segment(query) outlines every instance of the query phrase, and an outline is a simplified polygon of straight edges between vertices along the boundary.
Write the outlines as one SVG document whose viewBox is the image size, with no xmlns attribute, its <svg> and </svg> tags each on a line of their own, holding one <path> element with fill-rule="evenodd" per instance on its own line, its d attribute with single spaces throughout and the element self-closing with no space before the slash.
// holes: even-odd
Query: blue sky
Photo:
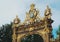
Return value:
<svg viewBox="0 0 60 42">
<path fill-rule="evenodd" d="M 17 14 L 22 22 L 25 18 L 26 13 L 25 15 L 25 13 L 29 10 L 31 2 L 32 3 L 34 3 L 35 4 L 37 9 L 40 11 L 40 14 L 43 18 L 44 13 L 44 9 L 45 10 L 47 5 L 49 5 L 50 9 L 51 7 L 52 13 L 52 18 L 54 21 L 53 25 L 52 23 L 53 29 L 53 33 L 56 37 L 55 31 L 56 33 L 56 28 L 57 30 L 59 23 L 60 25 L 60 0 L 0 0 L 0 27 L 2 24 L 11 23 L 9 22 L 13 21 L 13 20 Z"/>
</svg>

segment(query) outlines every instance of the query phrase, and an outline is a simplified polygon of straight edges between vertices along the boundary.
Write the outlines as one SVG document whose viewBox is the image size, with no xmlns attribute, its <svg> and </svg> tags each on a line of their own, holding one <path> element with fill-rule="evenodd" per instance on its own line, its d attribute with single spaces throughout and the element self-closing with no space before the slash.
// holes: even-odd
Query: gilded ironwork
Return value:
<svg viewBox="0 0 60 42">
<path fill-rule="evenodd" d="M 52 25 L 50 25 L 54 22 L 53 21 L 51 18 L 51 9 L 47 6 L 46 10 L 45 11 L 44 18 L 42 20 L 39 15 L 39 11 L 35 8 L 35 4 L 31 4 L 30 9 L 27 13 L 26 11 L 26 16 L 25 20 L 21 25 L 20 20 L 17 15 L 15 19 L 14 18 L 12 29 L 13 27 L 13 31 L 12 40 L 13 38 L 12 42 L 21 42 L 21 38 L 25 37 L 27 35 L 32 34 L 36 34 L 37 33 L 38 34 L 43 38 L 44 42 L 50 42 L 52 29 Z"/>
</svg>

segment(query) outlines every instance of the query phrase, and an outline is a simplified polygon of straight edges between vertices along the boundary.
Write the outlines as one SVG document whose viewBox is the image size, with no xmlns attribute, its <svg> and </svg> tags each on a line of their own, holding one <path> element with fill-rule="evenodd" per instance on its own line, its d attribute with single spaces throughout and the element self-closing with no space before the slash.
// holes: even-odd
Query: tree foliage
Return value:
<svg viewBox="0 0 60 42">
<path fill-rule="evenodd" d="M 60 41 L 60 24 L 57 32 L 57 34 Z"/>
<path fill-rule="evenodd" d="M 60 24 L 57 32 L 57 35 L 60 35 Z"/>
<path fill-rule="evenodd" d="M 39 35 L 37 34 L 31 34 L 33 35 L 29 35 L 23 38 L 22 38 L 21 42 L 44 42 L 43 38 Z"/>
<path fill-rule="evenodd" d="M 12 23 L 8 24 L 2 25 L 2 27 L 0 27 L 1 28 L 0 31 L 0 42 L 12 42 Z"/>
</svg>

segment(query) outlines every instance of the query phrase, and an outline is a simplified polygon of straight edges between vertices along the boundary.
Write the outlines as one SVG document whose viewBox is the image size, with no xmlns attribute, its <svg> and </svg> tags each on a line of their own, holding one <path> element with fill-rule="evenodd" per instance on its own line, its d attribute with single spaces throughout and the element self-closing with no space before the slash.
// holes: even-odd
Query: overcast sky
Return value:
<svg viewBox="0 0 60 42">
<path fill-rule="evenodd" d="M 50 9 L 51 7 L 52 13 L 52 18 L 54 21 L 55 22 L 51 25 L 53 25 L 53 29 L 55 29 L 55 30 L 52 31 L 55 31 L 56 30 L 56 27 L 57 29 L 59 24 L 60 24 L 60 0 L 0 0 L 0 27 L 2 24 L 6 24 L 12 22 L 10 21 L 14 21 L 13 20 L 17 14 L 22 22 L 25 18 L 26 12 L 29 10 L 31 2 L 32 3 L 34 3 L 36 7 L 40 12 L 40 14 L 43 18 L 44 13 L 44 9 L 45 10 L 47 5 L 49 5 Z"/>
</svg>

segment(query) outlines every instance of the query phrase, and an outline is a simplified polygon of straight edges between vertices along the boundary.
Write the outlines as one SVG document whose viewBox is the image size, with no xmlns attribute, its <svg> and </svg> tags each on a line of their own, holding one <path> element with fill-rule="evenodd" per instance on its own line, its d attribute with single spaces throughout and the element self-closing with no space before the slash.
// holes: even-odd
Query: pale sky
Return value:
<svg viewBox="0 0 60 42">
<path fill-rule="evenodd" d="M 40 15 L 43 16 L 44 14 L 45 9 L 48 4 L 52 11 L 52 18 L 54 21 L 55 22 L 51 25 L 53 25 L 53 29 L 59 28 L 58 27 L 58 26 L 60 23 L 60 0 L 0 0 L 0 27 L 2 24 L 6 24 L 12 22 L 10 21 L 14 21 L 13 20 L 17 14 L 22 22 L 25 18 L 26 12 L 29 10 L 31 2 L 32 3 L 34 3 L 36 7 L 40 12 Z M 55 31 L 55 30 L 54 29 L 54 31 Z"/>
</svg>

